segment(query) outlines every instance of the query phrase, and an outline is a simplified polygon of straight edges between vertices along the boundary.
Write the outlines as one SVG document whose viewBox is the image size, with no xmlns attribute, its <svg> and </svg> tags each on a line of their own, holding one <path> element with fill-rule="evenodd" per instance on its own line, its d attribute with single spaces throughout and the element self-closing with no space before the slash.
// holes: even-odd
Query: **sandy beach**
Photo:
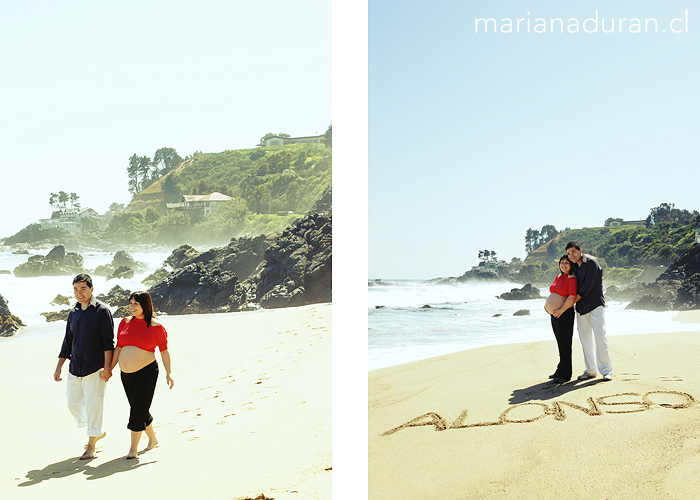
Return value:
<svg viewBox="0 0 700 500">
<path fill-rule="evenodd" d="M 671 333 L 608 337 L 615 373 L 612 382 L 600 378 L 557 385 L 547 380 L 559 361 L 555 341 L 486 347 L 369 372 L 369 499 L 449 498 L 454 499 L 594 499 L 697 499 L 700 488 L 700 370 L 697 358 L 700 347 L 700 324 L 697 332 Z M 583 358 L 576 332 L 572 351 L 575 376 L 583 372 Z M 700 311 L 679 313 L 675 321 L 700 323 Z"/>
<path fill-rule="evenodd" d="M 66 323 L 56 323 L 56 334 L 47 335 L 45 326 L 38 335 L 27 327 L 16 338 L 0 340 L 0 414 L 4 455 L 0 469 L 0 498 L 27 499 L 98 497 L 112 498 L 134 496 L 139 498 L 240 499 L 264 496 L 277 499 L 326 499 L 331 497 L 331 304 L 318 304 L 302 307 L 233 314 L 163 317 L 161 321 L 168 331 L 175 387 L 169 391 L 161 372 L 151 411 L 159 445 L 134 460 L 125 460 L 130 432 L 127 428 L 128 406 L 117 370 L 108 384 L 105 406 L 106 437 L 98 442 L 97 459 L 78 461 L 87 440 L 83 429 L 78 429 L 67 408 L 65 398 L 66 364 L 62 383 L 55 383 L 52 377 Z M 140 449 L 147 446 L 144 437 Z"/>
</svg>

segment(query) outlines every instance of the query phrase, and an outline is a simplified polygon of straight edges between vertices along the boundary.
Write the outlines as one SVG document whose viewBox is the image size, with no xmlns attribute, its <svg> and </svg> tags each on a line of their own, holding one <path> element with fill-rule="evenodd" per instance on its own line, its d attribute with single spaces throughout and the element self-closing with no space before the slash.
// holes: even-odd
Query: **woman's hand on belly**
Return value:
<svg viewBox="0 0 700 500">
<path fill-rule="evenodd" d="M 545 309 L 549 314 L 553 314 L 555 310 L 561 308 L 564 304 L 567 298 L 563 296 L 556 293 L 551 293 L 547 299 L 545 305 Z"/>
<path fill-rule="evenodd" d="M 120 370 L 125 373 L 132 373 L 141 369 L 155 361 L 155 354 L 151 352 L 142 349 L 135 346 L 127 346 L 122 348 L 119 358 L 119 362 Z"/>
</svg>

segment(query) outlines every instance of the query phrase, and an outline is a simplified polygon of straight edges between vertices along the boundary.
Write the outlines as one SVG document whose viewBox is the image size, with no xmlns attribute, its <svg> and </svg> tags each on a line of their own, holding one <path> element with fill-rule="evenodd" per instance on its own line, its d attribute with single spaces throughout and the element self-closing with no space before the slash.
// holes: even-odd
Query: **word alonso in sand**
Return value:
<svg viewBox="0 0 700 500">
<path fill-rule="evenodd" d="M 510 407 L 501 413 L 497 421 L 468 424 L 464 423 L 468 415 L 468 410 L 463 410 L 456 420 L 449 424 L 443 417 L 436 413 L 429 412 L 381 434 L 383 436 L 387 436 L 409 427 L 434 426 L 436 431 L 498 425 L 503 425 L 509 423 L 530 423 L 549 416 L 553 416 L 555 420 L 561 421 L 566 419 L 565 406 L 578 410 L 590 416 L 600 416 L 605 413 L 610 414 L 635 413 L 652 409 L 656 407 L 675 409 L 686 409 L 697 402 L 692 395 L 686 393 L 673 391 L 651 391 L 642 395 L 637 393 L 623 393 L 595 398 L 589 397 L 587 401 L 588 407 L 564 401 L 555 401 L 550 405 L 539 402 L 525 402 Z M 517 419 L 508 417 L 515 409 L 526 406 L 540 406 L 542 413 L 534 417 Z M 600 408 L 609 406 L 625 406 L 634 408 L 628 409 L 606 409 L 604 413 Z M 627 398 L 632 396 L 640 399 L 632 400 L 618 401 L 613 398 Z"/>
</svg>

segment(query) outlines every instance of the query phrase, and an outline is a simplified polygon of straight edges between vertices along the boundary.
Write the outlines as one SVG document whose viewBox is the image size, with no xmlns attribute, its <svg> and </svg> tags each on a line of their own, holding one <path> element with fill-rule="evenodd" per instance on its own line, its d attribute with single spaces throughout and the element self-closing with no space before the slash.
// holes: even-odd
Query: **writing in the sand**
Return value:
<svg viewBox="0 0 700 500">
<path fill-rule="evenodd" d="M 576 410 L 593 417 L 608 414 L 621 414 L 641 412 L 657 408 L 665 408 L 675 410 L 688 408 L 697 402 L 691 394 L 674 391 L 652 391 L 644 394 L 630 393 L 615 394 L 596 398 L 589 397 L 587 401 L 587 407 L 564 401 L 554 401 L 550 405 L 540 402 L 527 402 L 514 405 L 502 412 L 497 420 L 493 421 L 474 423 L 465 423 L 468 416 L 468 410 L 464 409 L 456 419 L 451 424 L 437 413 L 432 412 L 426 413 L 388 431 L 384 432 L 381 436 L 387 436 L 409 427 L 434 426 L 434 431 L 440 431 L 509 424 L 514 423 L 530 423 L 550 416 L 561 422 L 567 418 L 564 408 Z M 517 409 L 527 407 L 539 407 L 533 417 L 531 408 L 524 410 Z M 516 418 L 519 411 L 530 415 L 520 415 L 524 418 Z M 611 410 L 607 407 L 618 407 Z"/>
</svg>

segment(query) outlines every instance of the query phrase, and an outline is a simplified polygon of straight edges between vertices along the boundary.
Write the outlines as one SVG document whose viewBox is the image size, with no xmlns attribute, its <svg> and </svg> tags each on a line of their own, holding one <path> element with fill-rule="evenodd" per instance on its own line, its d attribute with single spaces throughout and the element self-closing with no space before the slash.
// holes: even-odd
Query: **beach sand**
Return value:
<svg viewBox="0 0 700 500">
<path fill-rule="evenodd" d="M 452 499 L 694 499 L 700 497 L 700 331 L 608 337 L 615 374 L 613 380 L 572 381 L 559 387 L 546 378 L 555 370 L 558 359 L 555 341 L 486 347 L 369 372 L 369 499 L 447 498 Z M 581 346 L 575 333 L 573 350 L 574 378 L 584 370 Z M 679 314 L 674 320 L 692 323 L 700 323 L 700 311 Z M 416 419 L 413 423 L 423 425 L 400 427 Z"/>
<path fill-rule="evenodd" d="M 53 377 L 65 323 L 56 323 L 57 335 L 35 335 L 29 327 L 15 338 L 0 341 L 0 387 L 3 459 L 0 468 L 0 498 L 25 499 L 104 497 L 215 499 L 255 498 L 262 494 L 275 499 L 330 499 L 331 491 L 331 304 L 318 304 L 309 306 L 245 313 L 164 317 L 160 319 L 168 331 L 175 386 L 169 391 L 162 367 L 151 411 L 159 445 L 132 461 L 124 458 L 129 447 L 128 406 L 117 370 L 108 384 L 105 406 L 106 437 L 98 442 L 97 459 L 78 461 L 87 440 L 84 429 L 78 429 L 67 408 L 65 398 L 67 363 L 63 371 L 63 382 L 55 383 Z M 140 450 L 148 443 L 144 436 Z"/>
</svg>

